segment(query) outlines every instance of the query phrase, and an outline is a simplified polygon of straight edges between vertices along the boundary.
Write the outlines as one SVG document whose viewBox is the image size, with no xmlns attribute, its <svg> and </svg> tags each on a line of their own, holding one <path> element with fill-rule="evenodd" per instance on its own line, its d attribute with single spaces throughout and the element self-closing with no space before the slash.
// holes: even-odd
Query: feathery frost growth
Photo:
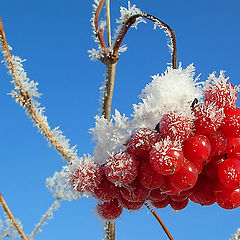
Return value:
<svg viewBox="0 0 240 240">
<path fill-rule="evenodd" d="M 9 238 L 14 239 L 18 237 L 18 233 L 10 218 L 6 215 L 5 216 L 5 222 L 3 222 L 0 218 L 0 239 L 2 239 Z M 18 220 L 17 219 L 18 224 L 22 227 L 22 225 L 20 221 Z"/>
<path fill-rule="evenodd" d="M 231 240 L 240 240 L 240 228 L 238 228 L 235 234 L 233 234 L 232 238 L 228 239 Z"/>
</svg>

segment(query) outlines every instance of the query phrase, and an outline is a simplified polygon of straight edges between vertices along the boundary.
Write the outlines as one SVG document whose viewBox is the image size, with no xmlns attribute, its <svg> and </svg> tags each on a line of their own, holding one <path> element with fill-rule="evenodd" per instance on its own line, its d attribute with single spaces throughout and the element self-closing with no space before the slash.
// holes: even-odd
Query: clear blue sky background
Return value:
<svg viewBox="0 0 240 240">
<path fill-rule="evenodd" d="M 92 153 L 94 145 L 88 132 L 89 128 L 94 126 L 94 118 L 101 106 L 99 102 L 99 88 L 104 79 L 104 65 L 100 62 L 89 61 L 87 50 L 97 46 L 93 43 L 90 21 L 92 9 L 92 1 L 60 0 L 44 0 L 40 1 L 24 0 L 15 0 L 7 1 L 1 0 L 0 15 L 4 24 L 8 41 L 14 49 L 13 53 L 29 60 L 24 65 L 29 77 L 39 82 L 39 90 L 43 95 L 40 103 L 47 108 L 47 116 L 52 127 L 60 125 L 65 135 L 71 139 L 72 145 L 78 144 L 79 154 Z M 21 220 L 26 233 L 30 233 L 42 215 L 54 200 L 45 186 L 45 179 L 50 176 L 65 163 L 53 148 L 49 148 L 42 136 L 32 127 L 32 123 L 25 115 L 23 110 L 7 95 L 11 90 L 10 77 L 6 74 L 6 70 L 2 64 L 0 70 L 0 104 L 1 108 L 0 129 L 0 191 L 4 196 L 15 216 Z M 186 0 L 147 0 L 135 0 L 136 5 L 142 10 L 158 17 L 169 24 L 176 32 L 178 48 L 178 59 L 185 66 L 194 62 L 197 74 L 202 73 L 201 80 L 205 80 L 209 73 L 225 69 L 233 84 L 239 84 L 239 63 L 240 49 L 239 44 L 240 32 L 239 27 L 240 21 L 239 16 L 240 4 L 239 0 L 198 1 Z M 113 106 L 129 116 L 132 110 L 132 104 L 137 102 L 142 88 L 151 80 L 150 76 L 164 71 L 170 58 L 165 36 L 162 31 L 153 31 L 153 26 L 149 21 L 147 25 L 140 25 L 138 30 L 130 30 L 125 40 L 129 49 L 122 55 L 118 65 Z M 176 240 L 228 239 L 240 225 L 240 210 L 225 211 L 216 205 L 204 207 L 191 203 L 186 209 L 177 213 L 172 211 L 169 207 L 158 212 Z M 49 223 L 36 238 L 47 240 L 100 239 L 103 235 L 103 226 L 95 216 L 93 209 L 96 201 L 82 198 L 80 201 L 64 202 Z M 167 239 L 157 222 L 145 208 L 137 212 L 130 213 L 126 211 L 117 221 L 117 236 L 118 240 L 147 239 Z M 119 6 L 127 6 L 127 0 L 111 0 L 113 23 L 119 15 Z"/>
</svg>

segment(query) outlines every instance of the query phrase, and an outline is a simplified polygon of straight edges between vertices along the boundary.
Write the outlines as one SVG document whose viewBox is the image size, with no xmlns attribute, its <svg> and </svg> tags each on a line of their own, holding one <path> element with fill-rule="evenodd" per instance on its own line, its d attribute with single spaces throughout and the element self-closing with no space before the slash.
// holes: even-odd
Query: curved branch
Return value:
<svg viewBox="0 0 240 240">
<path fill-rule="evenodd" d="M 168 25 L 164 22 L 157 18 L 149 14 L 142 12 L 142 13 L 134 15 L 128 18 L 128 20 L 124 23 L 123 23 L 118 35 L 116 39 L 117 39 L 114 46 L 113 47 L 113 55 L 116 56 L 118 55 L 118 52 L 122 42 L 129 28 L 136 22 L 137 18 L 141 18 L 142 17 L 147 19 L 153 22 L 158 26 L 161 28 L 163 28 L 166 34 L 170 37 L 172 49 L 172 66 L 175 70 L 177 67 L 177 50 L 175 34 L 174 30 Z"/>
<path fill-rule="evenodd" d="M 150 211 L 154 216 L 160 224 L 166 234 L 170 240 L 174 240 L 167 228 L 156 212 L 150 207 L 148 203 L 145 203 L 145 205 Z"/>
<path fill-rule="evenodd" d="M 99 41 L 101 47 L 104 53 L 104 55 L 108 55 L 108 51 L 106 47 L 106 45 L 103 37 L 103 33 L 104 33 L 103 29 L 99 29 L 99 23 L 98 25 L 99 20 L 99 16 L 103 6 L 104 2 L 104 0 L 100 0 L 99 4 L 96 10 L 94 17 L 94 26 L 96 35 Z"/>
<path fill-rule="evenodd" d="M 18 88 L 19 94 L 15 94 L 14 96 L 19 103 L 24 107 L 31 117 L 39 129 L 53 147 L 58 151 L 61 156 L 69 162 L 71 162 L 72 156 L 53 135 L 51 132 L 50 128 L 43 122 L 41 118 L 36 111 L 31 102 L 31 98 L 30 94 L 26 91 L 25 90 L 22 84 L 21 79 L 16 68 L 16 67 L 13 62 L 12 59 L 6 39 L 1 18 L 0 20 L 0 40 L 3 51 L 3 52 L 8 69 L 9 68 L 11 76 L 12 76 L 13 80 Z"/>
</svg>

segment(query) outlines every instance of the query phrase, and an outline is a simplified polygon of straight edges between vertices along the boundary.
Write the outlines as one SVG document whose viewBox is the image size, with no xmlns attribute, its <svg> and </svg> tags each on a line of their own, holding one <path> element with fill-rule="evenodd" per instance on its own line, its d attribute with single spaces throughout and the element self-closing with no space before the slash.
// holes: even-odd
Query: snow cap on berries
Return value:
<svg viewBox="0 0 240 240">
<path fill-rule="evenodd" d="M 185 70 L 180 66 L 177 70 L 170 67 L 161 75 L 156 75 L 152 77 L 153 81 L 144 88 L 140 97 L 142 102 L 134 106 L 134 114 L 133 116 L 137 122 L 139 127 L 148 127 L 153 128 L 159 121 L 162 115 L 170 111 L 176 111 L 185 112 L 185 114 L 191 116 L 191 105 L 195 98 L 200 99 L 202 96 L 202 90 L 196 82 L 198 78 L 194 79 L 194 73 L 195 69 L 193 65 L 189 65 Z"/>
</svg>

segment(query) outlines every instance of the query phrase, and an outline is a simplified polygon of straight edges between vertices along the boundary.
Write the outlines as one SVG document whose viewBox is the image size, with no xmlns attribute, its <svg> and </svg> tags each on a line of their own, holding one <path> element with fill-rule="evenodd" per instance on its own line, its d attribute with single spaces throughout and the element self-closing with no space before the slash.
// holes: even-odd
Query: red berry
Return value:
<svg viewBox="0 0 240 240">
<path fill-rule="evenodd" d="M 174 187 L 180 190 L 186 190 L 190 189 L 196 184 L 198 176 L 198 172 L 194 164 L 190 161 L 185 161 L 183 164 L 182 168 L 176 173 L 168 177 L 168 179 L 173 187 Z"/>
<path fill-rule="evenodd" d="M 182 191 L 178 189 L 171 185 L 171 183 L 167 180 L 162 184 L 163 185 L 159 187 L 162 192 L 166 193 L 166 194 L 171 196 L 174 195 L 178 194 Z"/>
<path fill-rule="evenodd" d="M 159 188 L 165 181 L 165 177 L 154 170 L 149 161 L 142 161 L 140 163 L 138 175 L 139 181 L 144 187 L 152 190 L 153 189 Z"/>
<path fill-rule="evenodd" d="M 208 161 L 208 157 L 210 156 L 211 150 L 211 145 L 207 137 L 202 135 L 196 135 L 183 142 L 183 151 L 185 158 L 195 163 L 196 162 L 203 162 Z"/>
<path fill-rule="evenodd" d="M 98 200 L 103 201 L 108 201 L 112 199 L 113 198 L 117 198 L 117 197 L 119 193 L 119 189 L 104 176 L 101 182 L 94 190 L 94 195 Z"/>
<path fill-rule="evenodd" d="M 162 141 L 155 144 L 150 153 L 149 158 L 151 164 L 155 171 L 163 175 L 170 175 L 180 170 L 182 166 L 183 160 L 184 159 L 183 152 L 177 143 L 178 142 L 173 142 L 167 139 Z"/>
<path fill-rule="evenodd" d="M 196 202 L 202 205 L 213 205 L 211 204 L 215 203 L 214 186 L 214 181 L 210 178 L 206 176 L 202 175 L 198 178 L 198 180 L 196 184 L 193 189 L 194 192 L 193 192 L 192 196 Z"/>
<path fill-rule="evenodd" d="M 223 123 L 222 128 L 224 132 L 227 137 L 240 138 L 240 108 L 231 108 L 224 111 L 226 116 Z"/>
<path fill-rule="evenodd" d="M 161 201 L 150 201 L 153 207 L 159 208 L 163 208 L 167 207 L 170 201 L 170 198 L 169 197 Z"/>
<path fill-rule="evenodd" d="M 230 190 L 224 186 L 220 183 L 217 183 L 215 187 L 214 194 L 215 192 L 216 201 L 219 206 L 225 209 L 234 209 L 240 206 L 240 189 Z"/>
<path fill-rule="evenodd" d="M 188 204 L 189 201 L 188 198 L 182 201 L 181 202 L 177 201 L 170 200 L 170 205 L 172 208 L 173 209 L 177 211 L 180 210 L 184 209 Z"/>
<path fill-rule="evenodd" d="M 178 202 L 184 201 L 186 199 L 193 193 L 193 189 L 188 189 L 190 190 L 182 191 L 179 193 L 175 195 L 171 195 L 170 197 L 173 201 Z"/>
<path fill-rule="evenodd" d="M 189 116 L 184 116 L 184 114 L 178 114 L 175 112 L 169 112 L 163 116 L 159 124 L 159 130 L 162 137 L 162 138 L 166 138 L 168 137 L 173 141 L 178 140 L 182 141 L 189 137 L 190 135 L 193 131 L 193 123 L 192 118 L 188 117 Z"/>
<path fill-rule="evenodd" d="M 224 133 L 221 128 L 220 129 L 208 135 L 208 140 L 210 141 L 211 147 L 211 156 L 218 155 L 222 154 L 226 148 L 227 144 L 227 141 Z"/>
<path fill-rule="evenodd" d="M 143 206 L 144 202 L 144 200 L 138 201 L 129 201 L 122 196 L 119 197 L 119 201 L 121 205 L 121 206 L 129 210 L 134 211 L 139 209 Z"/>
<path fill-rule="evenodd" d="M 92 161 L 90 161 L 83 164 L 78 167 L 78 168 L 73 171 L 71 178 L 71 184 L 74 189 L 81 193 L 88 191 L 93 191 L 100 183 L 102 179 L 103 175 L 103 171 L 100 165 Z"/>
<path fill-rule="evenodd" d="M 222 184 L 231 189 L 235 189 L 240 188 L 240 161 L 236 159 L 233 158 L 229 158 L 219 165 L 218 170 L 218 177 Z"/>
<path fill-rule="evenodd" d="M 120 186 L 131 183 L 136 177 L 137 176 L 138 166 L 138 161 L 130 154 L 126 152 L 118 152 L 111 156 L 106 160 L 106 164 L 104 166 L 104 171 L 107 178 L 110 181 L 116 185 Z"/>
<path fill-rule="evenodd" d="M 103 218 L 107 220 L 113 220 L 119 217 L 122 213 L 123 209 L 120 205 L 117 199 L 113 199 L 107 202 L 99 202 L 97 205 L 97 211 L 100 217 L 101 216 Z"/>
<path fill-rule="evenodd" d="M 230 83 L 225 80 L 227 79 L 216 79 L 212 84 L 208 83 L 206 86 L 205 94 L 204 98 L 205 102 L 213 103 L 217 105 L 217 106 L 221 108 L 224 107 L 228 107 L 235 106 L 237 101 L 237 92 L 233 85 Z"/>
<path fill-rule="evenodd" d="M 127 142 L 126 144 L 128 147 L 128 151 L 132 154 L 138 159 L 141 160 L 148 159 L 149 153 L 152 147 L 156 142 L 160 141 L 161 138 L 159 134 L 156 130 L 145 128 L 139 128 L 132 134 L 130 138 Z"/>
<path fill-rule="evenodd" d="M 223 109 L 219 109 L 219 108 L 212 104 L 206 105 L 208 104 L 202 103 L 200 103 L 193 109 L 196 119 L 194 122 L 197 134 L 206 135 L 207 135 L 217 130 L 221 125 L 225 115 L 224 114 Z"/>
<path fill-rule="evenodd" d="M 212 157 L 211 161 L 206 165 L 205 166 L 203 170 L 203 174 L 211 178 L 212 179 L 217 179 L 218 177 L 218 167 L 221 163 L 225 161 L 225 156 L 221 155 L 219 156 Z"/>
<path fill-rule="evenodd" d="M 123 197 L 127 200 L 133 202 L 146 200 L 146 199 L 150 193 L 150 190 L 146 188 L 145 188 L 135 179 L 133 183 L 135 184 L 130 184 L 130 186 L 125 186 L 120 188 L 120 191 Z M 131 186 L 132 185 L 134 186 Z"/>
<path fill-rule="evenodd" d="M 150 195 L 149 194 L 148 199 L 149 199 L 153 201 L 161 201 L 167 198 L 168 196 L 167 194 L 163 192 L 159 189 L 153 189 L 155 190 L 151 190 Z"/>
</svg>

